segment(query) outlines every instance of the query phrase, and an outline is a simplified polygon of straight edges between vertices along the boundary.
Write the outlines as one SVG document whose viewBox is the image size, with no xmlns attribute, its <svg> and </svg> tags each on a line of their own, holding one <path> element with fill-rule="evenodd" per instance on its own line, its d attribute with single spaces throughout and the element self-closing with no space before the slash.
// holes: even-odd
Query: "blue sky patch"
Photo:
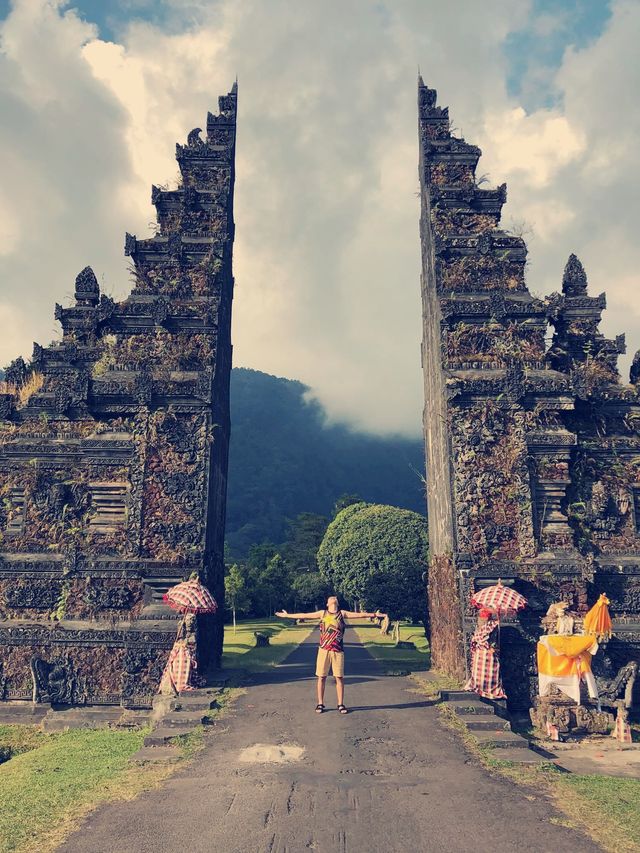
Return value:
<svg viewBox="0 0 640 853">
<path fill-rule="evenodd" d="M 554 91 L 552 81 L 554 74 L 560 66 L 566 49 L 570 47 L 583 48 L 599 38 L 611 17 L 611 0 L 533 0 L 527 26 L 507 37 L 504 48 L 508 63 L 507 85 L 509 94 L 518 98 L 528 111 L 551 106 L 558 101 L 558 93 Z"/>
<path fill-rule="evenodd" d="M 108 0 L 71 0 L 62 6 L 62 12 L 71 9 L 75 10 L 81 19 L 98 26 L 100 38 L 109 41 L 120 41 L 123 32 L 129 24 L 137 20 L 148 22 L 168 32 L 179 31 L 197 24 L 201 6 L 196 2 L 192 6 L 187 2 L 181 3 L 179 9 L 172 3 L 161 2 L 163 0 Z M 0 20 L 6 18 L 12 5 L 10 0 L 0 0 Z M 212 1 L 211 6 L 216 4 Z"/>
</svg>

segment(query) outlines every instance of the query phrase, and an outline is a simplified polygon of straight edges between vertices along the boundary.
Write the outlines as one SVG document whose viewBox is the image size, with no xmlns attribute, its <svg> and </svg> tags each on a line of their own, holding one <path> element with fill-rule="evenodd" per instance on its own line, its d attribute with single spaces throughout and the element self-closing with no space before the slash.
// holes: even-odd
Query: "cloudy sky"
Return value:
<svg viewBox="0 0 640 853">
<path fill-rule="evenodd" d="M 175 179 L 174 148 L 239 77 L 239 123 L 237 155 L 234 332 L 234 364 L 306 381 L 332 417 L 375 432 L 418 434 L 422 402 L 419 360 L 420 324 L 416 94 L 417 69 L 450 108 L 456 130 L 485 151 L 478 170 L 494 184 L 507 180 L 510 195 L 503 222 L 525 232 L 530 250 L 529 288 L 540 295 L 558 288 L 567 254 L 575 250 L 586 266 L 592 294 L 607 290 L 606 334 L 626 332 L 630 357 L 640 345 L 640 108 L 637 93 L 640 89 L 640 2 L 628 0 L 336 0 L 81 0 L 73 4 L 44 0 L 0 2 L 0 365 L 58 336 L 52 305 L 70 300 L 76 273 L 90 263 L 106 291 L 121 298 L 130 289 L 122 249 L 125 230 L 146 237 L 153 216 L 149 185 Z"/>
</svg>

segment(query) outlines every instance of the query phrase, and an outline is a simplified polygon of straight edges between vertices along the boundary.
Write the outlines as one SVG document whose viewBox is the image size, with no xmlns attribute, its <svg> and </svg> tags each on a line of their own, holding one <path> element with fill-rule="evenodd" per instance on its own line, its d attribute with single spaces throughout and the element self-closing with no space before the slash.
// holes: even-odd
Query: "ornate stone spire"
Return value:
<svg viewBox="0 0 640 853">
<path fill-rule="evenodd" d="M 99 302 L 100 294 L 100 290 L 98 282 L 94 272 L 90 266 L 86 266 L 77 276 L 75 282 L 75 299 L 78 304 L 95 305 Z"/>
<path fill-rule="evenodd" d="M 587 294 L 587 277 L 584 268 L 582 264 L 576 255 L 572 253 L 569 257 L 563 273 L 562 286 L 562 293 L 567 296 L 579 296 Z"/>
</svg>

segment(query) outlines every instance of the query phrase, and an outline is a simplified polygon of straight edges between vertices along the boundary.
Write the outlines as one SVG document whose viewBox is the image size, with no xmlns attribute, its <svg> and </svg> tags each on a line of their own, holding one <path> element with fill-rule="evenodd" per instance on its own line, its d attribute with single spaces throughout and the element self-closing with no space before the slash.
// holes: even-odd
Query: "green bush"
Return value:
<svg viewBox="0 0 640 853">
<path fill-rule="evenodd" d="M 368 609 L 376 607 L 387 611 L 393 620 L 406 618 L 426 624 L 427 612 L 426 585 L 422 578 L 427 568 L 428 546 L 426 518 L 414 512 L 380 504 L 369 504 L 361 502 L 349 506 L 340 512 L 329 526 L 318 552 L 318 564 L 323 575 L 336 592 L 352 603 L 357 603 Z"/>
</svg>

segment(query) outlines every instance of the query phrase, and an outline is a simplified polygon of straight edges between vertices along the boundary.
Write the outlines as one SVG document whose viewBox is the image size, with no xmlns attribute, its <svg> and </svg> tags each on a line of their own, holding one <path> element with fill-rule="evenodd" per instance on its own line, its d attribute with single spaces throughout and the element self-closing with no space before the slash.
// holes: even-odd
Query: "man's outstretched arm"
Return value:
<svg viewBox="0 0 640 853">
<path fill-rule="evenodd" d="M 276 611 L 275 615 L 280 618 L 291 619 L 311 619 L 316 618 L 320 619 L 323 615 L 323 611 L 317 611 L 305 613 L 289 613 L 285 610 L 280 611 Z"/>
<path fill-rule="evenodd" d="M 342 613 L 345 618 L 353 619 L 364 618 L 383 618 L 387 615 L 381 611 L 371 612 L 358 612 L 344 611 L 343 609 Z"/>
</svg>

